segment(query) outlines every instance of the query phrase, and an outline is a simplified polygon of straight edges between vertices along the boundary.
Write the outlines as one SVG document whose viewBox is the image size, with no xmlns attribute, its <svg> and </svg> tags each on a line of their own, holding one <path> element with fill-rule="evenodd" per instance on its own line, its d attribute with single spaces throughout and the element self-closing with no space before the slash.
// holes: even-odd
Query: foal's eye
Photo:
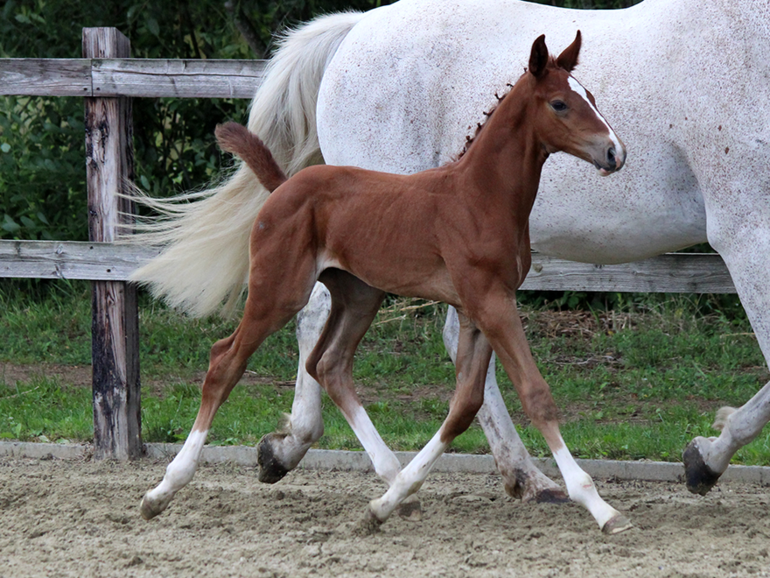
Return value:
<svg viewBox="0 0 770 578">
<path fill-rule="evenodd" d="M 567 106 L 563 101 L 557 100 L 552 102 L 551 101 L 550 105 L 554 111 L 558 112 L 562 112 L 566 111 L 568 107 Z"/>
</svg>

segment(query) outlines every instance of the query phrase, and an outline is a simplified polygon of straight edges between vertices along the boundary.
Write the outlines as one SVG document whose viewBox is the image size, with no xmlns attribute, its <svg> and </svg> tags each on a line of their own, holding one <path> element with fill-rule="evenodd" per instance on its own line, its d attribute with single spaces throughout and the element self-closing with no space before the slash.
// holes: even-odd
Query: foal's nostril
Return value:
<svg viewBox="0 0 770 578">
<path fill-rule="evenodd" d="M 610 167 L 614 167 L 616 166 L 616 162 L 615 151 L 614 147 L 610 147 L 607 153 L 607 159 Z"/>
</svg>

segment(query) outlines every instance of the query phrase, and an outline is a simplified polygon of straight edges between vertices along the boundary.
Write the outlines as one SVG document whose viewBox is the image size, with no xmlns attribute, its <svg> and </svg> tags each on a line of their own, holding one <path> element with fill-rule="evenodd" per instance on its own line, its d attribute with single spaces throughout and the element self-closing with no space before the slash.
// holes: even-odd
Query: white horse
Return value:
<svg viewBox="0 0 770 578">
<path fill-rule="evenodd" d="M 312 163 L 350 165 L 390 172 L 412 173 L 443 164 L 458 154 L 505 87 L 500 71 L 524 70 L 528 41 L 544 31 L 555 44 L 567 45 L 578 28 L 588 37 L 578 75 L 594 90 L 617 129 L 627 140 L 630 156 L 627 168 L 613 179 L 603 180 L 565 155 L 547 165 L 530 223 L 532 247 L 543 254 L 592 263 L 615 263 L 633 261 L 707 241 L 722 254 L 766 358 L 770 355 L 770 106 L 770 4 L 765 0 L 648 0 L 622 11 L 587 11 L 560 9 L 513 0 L 403 0 L 366 13 L 345 13 L 320 18 L 286 35 L 252 104 L 248 127 L 262 138 L 289 175 Z M 219 188 L 166 201 L 144 200 L 168 216 L 135 241 L 165 245 L 164 253 L 134 274 L 158 295 L 196 315 L 234 304 L 248 275 L 248 234 L 267 193 L 247 169 L 241 168 Z M 285 430 L 266 436 L 260 444 L 260 480 L 275 482 L 296 465 L 322 433 L 320 388 L 305 372 L 305 361 L 323 327 L 329 308 L 329 295 L 319 286 L 299 320 L 300 361 L 294 403 Z M 753 439 L 770 419 L 770 383 L 740 409 L 720 411 L 715 425 L 722 430 L 718 438 L 695 438 L 685 452 L 688 488 L 705 494 L 725 470 L 735 452 Z M 530 500 L 564 499 L 562 489 L 535 468 L 509 417 L 490 366 L 480 420 L 510 495 Z M 394 457 L 369 421 L 362 436 L 379 475 L 393 464 Z M 452 356 L 457 346 L 457 316 L 450 310 L 444 339 Z"/>
</svg>

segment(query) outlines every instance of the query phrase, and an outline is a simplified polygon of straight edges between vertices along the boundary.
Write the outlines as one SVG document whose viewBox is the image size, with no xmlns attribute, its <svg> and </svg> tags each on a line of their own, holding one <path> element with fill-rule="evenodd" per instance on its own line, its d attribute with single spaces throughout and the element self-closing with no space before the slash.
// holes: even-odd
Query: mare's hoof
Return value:
<svg viewBox="0 0 770 578">
<path fill-rule="evenodd" d="M 689 443 L 683 454 L 683 459 L 685 470 L 685 475 L 687 488 L 690 492 L 705 496 L 717 482 L 721 474 L 713 471 L 704 461 L 696 439 Z"/>
<path fill-rule="evenodd" d="M 606 522 L 602 528 L 602 532 L 608 535 L 611 535 L 619 533 L 629 529 L 633 527 L 633 525 L 627 517 L 622 514 L 618 513 L 607 522 Z"/>
<path fill-rule="evenodd" d="M 376 517 L 370 509 L 368 509 L 364 517 L 353 530 L 354 535 L 363 537 L 370 536 L 379 532 L 383 522 Z"/>
<path fill-rule="evenodd" d="M 164 511 L 170 502 L 170 497 L 166 500 L 151 499 L 147 493 L 143 498 L 140 505 L 140 515 L 146 520 L 150 520 Z"/>
<path fill-rule="evenodd" d="M 560 488 L 548 478 L 543 475 L 538 473 L 532 474 L 528 474 L 523 470 L 515 470 L 512 483 L 509 476 L 505 483 L 504 488 L 507 494 L 515 499 L 520 499 L 525 503 L 529 502 L 540 503 L 565 503 L 570 501 L 568 495 Z"/>
<path fill-rule="evenodd" d="M 265 436 L 259 441 L 257 460 L 259 468 L 258 477 L 260 482 L 272 484 L 277 482 L 284 478 L 289 470 L 282 465 L 276 457 L 271 444 L 271 440 L 279 434 L 272 433 Z"/>
</svg>

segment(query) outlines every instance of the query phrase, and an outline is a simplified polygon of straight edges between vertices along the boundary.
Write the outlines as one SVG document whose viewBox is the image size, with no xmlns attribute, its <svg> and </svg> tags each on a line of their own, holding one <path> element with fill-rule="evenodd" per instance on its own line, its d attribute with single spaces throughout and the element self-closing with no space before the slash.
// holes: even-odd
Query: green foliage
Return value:
<svg viewBox="0 0 770 578">
<path fill-rule="evenodd" d="M 4 238 L 47 239 L 87 239 L 84 154 L 82 144 L 78 147 L 70 146 L 71 134 L 82 136 L 84 128 L 81 99 L 54 99 L 0 97 L 0 236 Z M 79 114 L 74 113 L 73 104 L 81 106 Z"/>
</svg>

